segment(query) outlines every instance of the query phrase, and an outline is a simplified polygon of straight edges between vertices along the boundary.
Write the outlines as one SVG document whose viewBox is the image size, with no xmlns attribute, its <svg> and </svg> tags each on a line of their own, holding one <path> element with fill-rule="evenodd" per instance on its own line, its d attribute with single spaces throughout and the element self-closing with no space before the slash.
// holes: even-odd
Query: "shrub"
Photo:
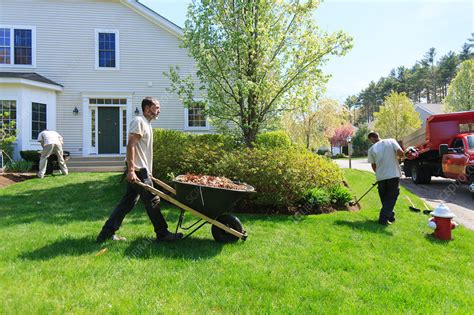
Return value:
<svg viewBox="0 0 474 315">
<path fill-rule="evenodd" d="M 258 206 L 271 206 L 279 208 L 287 208 L 298 204 L 304 197 L 308 189 L 316 187 L 334 186 L 342 183 L 342 173 L 335 163 L 325 158 L 315 155 L 308 151 L 295 149 L 248 149 L 227 153 L 216 166 L 217 175 L 225 176 L 232 179 L 239 179 L 255 187 L 258 193 L 253 195 L 252 200 Z"/>
<path fill-rule="evenodd" d="M 270 149 L 275 148 L 290 148 L 292 145 L 291 140 L 289 136 L 286 132 L 282 131 L 272 131 L 257 135 L 256 142 L 256 146 L 260 148 L 266 148 Z"/>
<path fill-rule="evenodd" d="M 350 191 L 345 187 L 341 185 L 337 185 L 330 188 L 329 192 L 332 203 L 340 207 L 344 206 L 347 203 L 352 200 L 352 195 Z"/>
<path fill-rule="evenodd" d="M 194 135 L 172 130 L 154 129 L 154 144 L 153 173 L 156 177 L 166 180 L 171 180 L 175 175 L 182 174 L 187 172 L 213 174 L 214 172 L 213 167 L 225 153 L 234 149 L 236 145 L 234 140 L 230 136 L 215 134 Z"/>
<path fill-rule="evenodd" d="M 317 187 L 315 188 L 309 189 L 305 194 L 303 202 L 304 207 L 313 210 L 317 210 L 315 211 L 320 212 L 321 207 L 326 207 L 330 205 L 331 203 L 331 197 L 329 193 L 326 189 Z"/>
<path fill-rule="evenodd" d="M 329 152 L 330 155 L 330 150 L 328 149 L 318 149 L 317 152 L 318 155 L 326 156 Z"/>
<path fill-rule="evenodd" d="M 41 155 L 40 151 L 32 150 L 27 150 L 23 151 L 20 151 L 20 155 L 24 160 L 33 162 L 34 163 L 39 163 Z"/>
<path fill-rule="evenodd" d="M 6 164 L 5 169 L 6 171 L 11 172 L 18 172 L 22 173 L 31 171 L 31 170 L 33 166 L 33 162 L 24 160 L 20 160 L 18 161 L 11 161 Z"/>
<path fill-rule="evenodd" d="M 360 126 L 352 140 L 353 144 L 353 155 L 356 156 L 366 156 L 370 145 L 369 141 L 367 137 L 369 130 L 367 126 L 367 124 L 364 124 Z"/>
<path fill-rule="evenodd" d="M 344 154 L 340 153 L 335 155 L 334 156 L 333 154 L 332 159 L 336 159 L 345 158 L 346 156 Z"/>
</svg>

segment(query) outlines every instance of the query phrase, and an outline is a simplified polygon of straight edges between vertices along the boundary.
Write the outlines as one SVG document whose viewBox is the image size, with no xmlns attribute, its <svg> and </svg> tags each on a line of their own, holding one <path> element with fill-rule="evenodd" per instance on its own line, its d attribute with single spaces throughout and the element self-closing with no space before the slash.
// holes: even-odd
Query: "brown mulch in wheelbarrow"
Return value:
<svg viewBox="0 0 474 315">
<path fill-rule="evenodd" d="M 34 178 L 37 176 L 33 173 L 1 173 L 0 176 L 0 188 L 1 188 L 20 182 L 30 179 Z"/>
<path fill-rule="evenodd" d="M 238 184 L 225 177 L 220 177 L 205 175 L 198 175 L 190 173 L 186 173 L 188 174 L 178 176 L 175 180 L 182 182 L 211 187 L 228 189 L 246 191 L 248 190 L 248 187 L 245 185 Z"/>
</svg>

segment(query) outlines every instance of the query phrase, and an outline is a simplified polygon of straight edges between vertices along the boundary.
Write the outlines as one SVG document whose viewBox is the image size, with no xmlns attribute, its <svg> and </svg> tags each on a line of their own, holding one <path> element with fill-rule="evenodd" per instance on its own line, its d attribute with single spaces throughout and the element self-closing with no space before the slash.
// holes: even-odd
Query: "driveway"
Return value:
<svg viewBox="0 0 474 315">
<path fill-rule="evenodd" d="M 411 178 L 402 177 L 401 184 L 406 188 L 421 198 L 433 209 L 441 202 L 444 202 L 456 216 L 455 221 L 472 230 L 474 230 L 474 202 L 468 189 L 467 185 L 457 185 L 454 180 L 447 179 L 439 177 L 433 177 L 431 185 L 417 185 L 412 182 Z M 352 161 L 352 168 L 372 172 L 371 166 L 366 159 L 357 159 Z M 342 168 L 348 168 L 349 166 L 348 160 L 338 159 L 334 161 Z"/>
</svg>

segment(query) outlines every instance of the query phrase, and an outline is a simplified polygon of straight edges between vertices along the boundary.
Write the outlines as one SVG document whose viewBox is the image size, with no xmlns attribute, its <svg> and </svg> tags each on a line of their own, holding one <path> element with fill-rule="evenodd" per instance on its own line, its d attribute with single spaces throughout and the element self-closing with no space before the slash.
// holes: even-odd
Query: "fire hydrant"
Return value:
<svg viewBox="0 0 474 315">
<path fill-rule="evenodd" d="M 456 228 L 458 224 L 450 219 L 456 217 L 444 203 L 440 203 L 434 211 L 430 213 L 433 217 L 429 219 L 428 226 L 434 230 L 434 237 L 441 240 L 452 240 L 451 230 Z"/>
</svg>

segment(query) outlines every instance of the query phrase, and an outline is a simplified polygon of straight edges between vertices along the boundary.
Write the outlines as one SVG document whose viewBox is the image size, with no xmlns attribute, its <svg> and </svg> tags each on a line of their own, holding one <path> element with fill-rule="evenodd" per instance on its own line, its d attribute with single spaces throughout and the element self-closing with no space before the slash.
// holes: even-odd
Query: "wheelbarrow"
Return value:
<svg viewBox="0 0 474 315">
<path fill-rule="evenodd" d="M 249 185 L 236 182 L 234 183 L 246 186 L 246 190 L 237 190 L 212 187 L 183 182 L 176 180 L 172 181 L 176 185 L 176 189 L 158 179 L 151 177 L 152 181 L 170 194 L 167 194 L 160 190 L 138 181 L 136 183 L 151 193 L 156 195 L 174 205 L 180 209 L 180 214 L 176 228 L 176 233 L 180 230 L 189 231 L 183 238 L 187 238 L 208 223 L 212 225 L 211 231 L 215 240 L 219 242 L 229 243 L 238 241 L 240 239 L 245 241 L 247 237 L 247 233 L 244 229 L 239 219 L 227 212 L 233 205 L 247 194 L 255 192 L 255 189 Z M 183 226 L 184 218 L 186 210 L 199 218 L 196 222 L 187 227 Z"/>
</svg>

